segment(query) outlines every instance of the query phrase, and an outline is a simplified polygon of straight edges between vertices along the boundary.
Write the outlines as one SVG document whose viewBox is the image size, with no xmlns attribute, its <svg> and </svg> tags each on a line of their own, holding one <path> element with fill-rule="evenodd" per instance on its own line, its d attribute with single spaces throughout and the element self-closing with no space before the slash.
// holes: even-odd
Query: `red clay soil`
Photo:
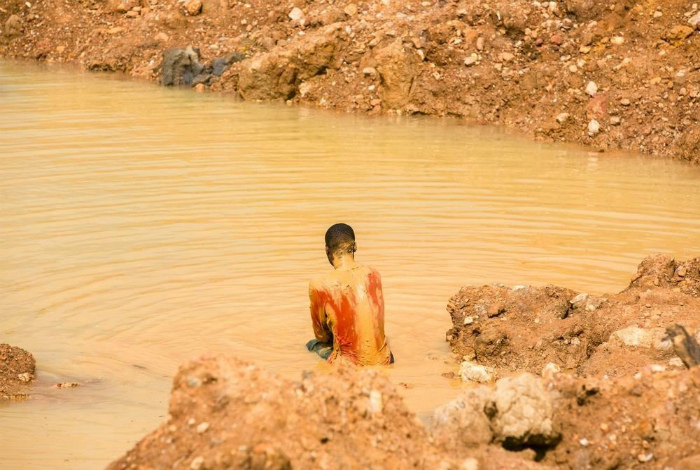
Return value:
<svg viewBox="0 0 700 470">
<path fill-rule="evenodd" d="M 345 469 L 385 468 L 468 469 L 483 463 L 477 468 L 536 468 L 534 464 L 497 447 L 489 457 L 474 451 L 471 458 L 464 456 L 464 452 L 444 453 L 432 444 L 427 430 L 407 408 L 388 379 L 376 371 L 361 371 L 351 368 L 341 368 L 328 375 L 307 374 L 296 382 L 287 381 L 255 366 L 229 357 L 201 357 L 182 366 L 175 378 L 167 422 L 143 439 L 124 456 L 110 465 L 109 469 L 179 468 L 200 469 L 290 469 L 294 468 Z"/>
<path fill-rule="evenodd" d="M 547 363 L 553 363 L 563 370 L 586 376 L 602 375 L 619 376 L 635 373 L 643 366 L 651 364 L 677 369 L 684 366 L 677 361 L 672 342 L 665 339 L 665 328 L 673 324 L 681 324 L 692 334 L 697 331 L 700 340 L 700 258 L 679 262 L 666 255 L 656 255 L 643 260 L 629 287 L 620 293 L 598 297 L 554 286 L 537 287 L 521 286 L 511 288 L 500 285 L 462 288 L 449 302 L 447 308 L 454 326 L 447 333 L 447 339 L 458 358 L 493 368 L 495 376 L 505 376 L 518 370 L 540 374 Z"/>
<path fill-rule="evenodd" d="M 458 116 L 485 123 L 502 124 L 545 140 L 583 143 L 599 150 L 631 149 L 700 163 L 700 13 L 696 4 L 685 0 L 626 0 L 611 3 L 593 0 L 534 1 L 528 0 L 443 0 L 420 2 L 331 0 L 278 2 L 267 0 L 185 0 L 87 0 L 68 2 L 61 0 L 5 0 L 0 7 L 0 57 L 74 63 L 91 70 L 118 71 L 150 80 L 157 80 L 164 50 L 193 45 L 202 63 L 239 51 L 246 59 L 196 88 L 231 93 L 248 100 L 286 100 L 307 105 L 353 112 L 443 115 Z"/>
<path fill-rule="evenodd" d="M 28 385 L 34 378 L 35 366 L 35 360 L 32 354 L 18 347 L 14 347 L 7 344 L 0 344 L 0 401 L 21 399 L 27 397 Z"/>
</svg>

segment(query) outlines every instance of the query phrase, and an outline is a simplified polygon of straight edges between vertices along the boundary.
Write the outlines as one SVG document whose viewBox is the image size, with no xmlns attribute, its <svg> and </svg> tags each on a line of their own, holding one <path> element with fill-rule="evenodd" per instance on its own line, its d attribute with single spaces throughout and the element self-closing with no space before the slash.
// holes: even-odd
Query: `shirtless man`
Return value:
<svg viewBox="0 0 700 470">
<path fill-rule="evenodd" d="M 312 322 L 315 338 L 307 343 L 307 348 L 330 362 L 348 361 L 358 365 L 384 365 L 393 363 L 393 357 L 384 333 L 384 305 L 380 274 L 372 268 L 356 264 L 354 257 L 356 247 L 354 231 L 350 226 L 340 223 L 329 228 L 325 235 L 326 253 L 334 271 L 310 283 L 309 291 Z"/>
</svg>

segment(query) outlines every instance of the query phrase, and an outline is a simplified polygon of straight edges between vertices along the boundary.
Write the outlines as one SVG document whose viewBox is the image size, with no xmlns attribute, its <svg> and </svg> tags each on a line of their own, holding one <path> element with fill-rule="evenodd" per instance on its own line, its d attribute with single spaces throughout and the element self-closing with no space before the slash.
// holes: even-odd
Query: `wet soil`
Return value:
<svg viewBox="0 0 700 470">
<path fill-rule="evenodd" d="M 700 15 L 697 5 L 683 0 L 603 2 L 576 0 L 553 2 L 460 0 L 413 3 L 376 0 L 363 2 L 295 0 L 284 4 L 267 0 L 240 2 L 229 0 L 85 0 L 77 2 L 8 0 L 0 9 L 0 57 L 76 63 L 89 70 L 117 71 L 154 81 L 159 79 L 164 50 L 192 45 L 196 60 L 210 67 L 200 81 L 184 80 L 199 89 L 230 93 L 248 100 L 285 101 L 352 112 L 459 116 L 479 122 L 506 125 L 541 139 L 582 143 L 599 150 L 628 149 L 700 163 L 700 33 Z M 225 58 L 225 73 L 212 74 L 216 58 Z"/>
<path fill-rule="evenodd" d="M 32 354 L 18 347 L 11 346 L 7 344 L 0 344 L 0 401 L 7 400 L 14 400 L 26 398 L 28 394 L 29 383 L 34 380 L 35 364 L 35 360 Z"/>
</svg>

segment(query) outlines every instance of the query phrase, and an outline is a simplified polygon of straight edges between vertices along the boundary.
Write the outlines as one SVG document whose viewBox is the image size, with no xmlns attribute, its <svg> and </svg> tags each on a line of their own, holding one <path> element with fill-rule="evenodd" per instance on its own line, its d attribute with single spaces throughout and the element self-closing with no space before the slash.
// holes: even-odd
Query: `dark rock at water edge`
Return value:
<svg viewBox="0 0 700 470">
<path fill-rule="evenodd" d="M 239 52 L 235 52 L 220 58 L 214 59 L 210 65 L 202 65 L 200 62 L 200 54 L 199 49 L 189 46 L 186 48 L 175 48 L 164 51 L 163 56 L 163 61 L 161 67 L 161 76 L 160 81 L 163 86 L 192 86 L 202 83 L 208 85 L 217 77 L 221 76 L 231 65 L 244 59 L 245 55 Z"/>
<path fill-rule="evenodd" d="M 163 56 L 163 61 L 161 67 L 161 85 L 168 86 L 192 85 L 195 77 L 201 74 L 204 67 L 199 63 L 199 51 L 189 46 L 185 49 L 179 48 L 175 48 L 164 51 Z"/>
</svg>

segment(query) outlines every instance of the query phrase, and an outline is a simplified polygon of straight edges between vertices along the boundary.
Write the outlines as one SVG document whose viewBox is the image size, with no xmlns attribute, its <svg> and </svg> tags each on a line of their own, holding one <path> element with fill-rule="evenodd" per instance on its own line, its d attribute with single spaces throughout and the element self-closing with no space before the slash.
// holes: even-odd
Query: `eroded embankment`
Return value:
<svg viewBox="0 0 700 470">
<path fill-rule="evenodd" d="M 35 360 L 32 354 L 18 347 L 14 347 L 7 344 L 0 344 L 0 401 L 21 399 L 27 397 L 28 385 L 34 378 L 35 366 Z"/>
<path fill-rule="evenodd" d="M 455 327 L 448 333 L 454 350 L 469 360 L 462 368 L 463 378 L 485 382 L 466 388 L 458 398 L 436 409 L 430 428 L 423 425 L 406 407 L 393 385 L 381 372 L 342 367 L 326 374 L 305 373 L 298 381 L 284 380 L 253 365 L 222 356 L 200 358 L 183 365 L 175 378 L 168 420 L 112 465 L 111 469 L 177 467 L 195 469 L 243 468 L 262 469 L 317 468 L 422 468 L 426 469 L 619 468 L 644 467 L 682 470 L 696 468 L 700 459 L 700 347 L 690 338 L 676 336 L 681 327 L 670 327 L 668 340 L 655 328 L 678 324 L 699 332 L 700 258 L 680 263 L 664 255 L 644 259 L 629 288 L 620 294 L 598 298 L 555 287 L 507 289 L 501 286 L 463 289 L 448 304 Z M 690 361 L 678 344 L 696 348 Z M 481 376 L 468 374 L 481 367 Z"/>
<path fill-rule="evenodd" d="M 165 82 L 234 93 L 248 100 L 284 100 L 356 112 L 451 115 L 510 126 L 544 139 L 578 142 L 600 149 L 628 149 L 700 162 L 700 38 L 700 14 L 697 5 L 684 0 L 656 1 L 627 0 L 613 3 L 590 0 L 535 2 L 527 0 L 463 0 L 414 3 L 383 0 L 294 1 L 282 4 L 268 0 L 237 2 L 230 0 L 99 0 L 75 2 L 7 0 L 0 9 L 0 56 L 77 63 L 90 70 L 122 71 L 134 76 L 155 80 L 161 76 L 162 52 L 179 46 L 179 52 L 166 57 Z"/>
</svg>

